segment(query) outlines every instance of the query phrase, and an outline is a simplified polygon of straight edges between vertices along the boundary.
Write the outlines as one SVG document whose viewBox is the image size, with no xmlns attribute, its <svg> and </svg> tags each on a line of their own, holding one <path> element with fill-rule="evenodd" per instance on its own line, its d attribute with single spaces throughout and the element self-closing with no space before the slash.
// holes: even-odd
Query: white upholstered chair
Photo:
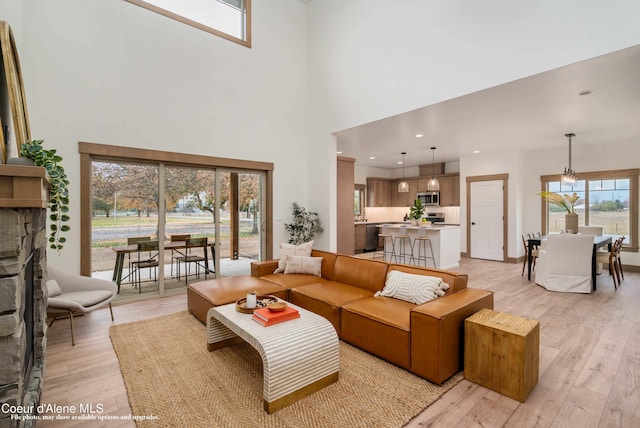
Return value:
<svg viewBox="0 0 640 428">
<path fill-rule="evenodd" d="M 77 275 L 71 274 L 55 268 L 48 266 L 47 288 L 48 292 L 47 314 L 53 316 L 49 326 L 62 314 L 69 316 L 71 332 L 72 345 L 75 345 L 73 322 L 73 313 L 87 313 L 109 304 L 110 315 L 113 322 L 113 313 L 110 301 L 117 295 L 117 285 L 111 281 Z"/>
<path fill-rule="evenodd" d="M 584 234 L 557 234 L 549 235 L 543 248 L 539 251 L 535 279 L 536 283 L 551 291 L 583 293 L 590 293 L 592 288 L 591 279 L 591 270 L 593 247 L 593 236 Z"/>
</svg>

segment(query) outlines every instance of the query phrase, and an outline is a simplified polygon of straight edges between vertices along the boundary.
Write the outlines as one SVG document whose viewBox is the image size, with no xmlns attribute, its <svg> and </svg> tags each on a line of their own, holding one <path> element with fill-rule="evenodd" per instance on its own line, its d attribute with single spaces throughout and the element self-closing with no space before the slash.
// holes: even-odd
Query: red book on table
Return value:
<svg viewBox="0 0 640 428">
<path fill-rule="evenodd" d="M 261 308 L 254 310 L 253 315 L 253 319 L 263 325 L 268 326 L 300 317 L 299 311 L 291 306 L 287 306 L 284 310 L 275 312 L 271 311 L 267 308 Z"/>
</svg>

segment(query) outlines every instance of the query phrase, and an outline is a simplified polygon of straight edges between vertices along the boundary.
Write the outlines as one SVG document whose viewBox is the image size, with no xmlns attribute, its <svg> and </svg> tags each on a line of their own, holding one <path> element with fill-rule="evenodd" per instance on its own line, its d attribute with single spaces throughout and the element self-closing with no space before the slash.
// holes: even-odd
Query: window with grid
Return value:
<svg viewBox="0 0 640 428">
<path fill-rule="evenodd" d="M 541 176 L 542 190 L 564 194 L 577 194 L 578 199 L 574 206 L 574 211 L 579 214 L 579 226 L 603 226 L 603 234 L 615 237 L 625 236 L 624 247 L 637 250 L 638 246 L 638 176 L 640 170 L 632 169 L 630 170 L 604 171 L 585 173 L 579 173 L 577 182 L 572 185 L 560 182 L 560 175 Z M 543 215 L 543 221 L 542 230 L 547 233 L 562 232 L 565 228 L 565 218 L 566 210 L 553 206 L 542 199 Z"/>
</svg>

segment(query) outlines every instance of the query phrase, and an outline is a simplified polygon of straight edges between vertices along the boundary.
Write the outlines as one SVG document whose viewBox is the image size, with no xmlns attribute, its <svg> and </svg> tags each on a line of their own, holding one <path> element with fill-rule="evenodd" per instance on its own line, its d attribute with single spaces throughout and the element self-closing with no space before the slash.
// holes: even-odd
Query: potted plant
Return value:
<svg viewBox="0 0 640 428">
<path fill-rule="evenodd" d="M 309 212 L 304 208 L 294 201 L 293 206 L 293 219 L 291 223 L 285 224 L 285 228 L 290 234 L 289 243 L 297 245 L 311 241 L 316 235 L 323 232 L 317 212 Z"/>
<path fill-rule="evenodd" d="M 412 225 L 418 225 L 418 223 L 422 218 L 425 209 L 423 205 L 422 204 L 421 199 L 417 198 L 414 201 L 414 203 L 412 207 L 411 205 L 410 212 L 409 217 L 410 217 Z"/>
<path fill-rule="evenodd" d="M 55 149 L 46 150 L 42 146 L 43 140 L 31 140 L 21 144 L 20 154 L 23 158 L 27 158 L 33 160 L 35 166 L 44 167 L 49 175 L 51 182 L 49 190 L 50 228 L 49 240 L 50 248 L 60 251 L 67 239 L 61 234 L 70 230 L 70 226 L 66 224 L 69 220 L 69 193 L 68 189 L 69 181 L 61 163 L 63 159 L 57 154 Z"/>
<path fill-rule="evenodd" d="M 565 209 L 567 212 L 565 215 L 565 231 L 569 233 L 577 233 L 579 221 L 578 214 L 574 212 L 575 203 L 579 200 L 579 196 L 575 192 L 571 195 L 567 194 L 561 194 L 554 192 L 543 191 L 538 194 L 550 204 L 557 207 Z"/>
</svg>

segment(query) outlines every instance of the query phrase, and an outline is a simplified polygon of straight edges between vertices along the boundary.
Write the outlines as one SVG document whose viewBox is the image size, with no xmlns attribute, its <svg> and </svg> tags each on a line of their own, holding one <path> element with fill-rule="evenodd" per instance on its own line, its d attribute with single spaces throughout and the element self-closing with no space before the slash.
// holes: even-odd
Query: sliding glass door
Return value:
<svg viewBox="0 0 640 428">
<path fill-rule="evenodd" d="M 249 274 L 252 261 L 260 260 L 263 249 L 263 225 L 261 220 L 263 175 L 259 173 L 252 173 L 232 171 L 218 171 L 220 199 L 219 246 L 220 272 L 221 276 L 231 276 Z"/>
<path fill-rule="evenodd" d="M 222 276 L 249 274 L 251 261 L 260 260 L 264 249 L 262 213 L 264 173 L 177 165 L 92 160 L 92 240 L 91 263 L 93 276 L 113 279 L 119 286 L 119 299 L 178 292 L 191 282 Z"/>
</svg>

